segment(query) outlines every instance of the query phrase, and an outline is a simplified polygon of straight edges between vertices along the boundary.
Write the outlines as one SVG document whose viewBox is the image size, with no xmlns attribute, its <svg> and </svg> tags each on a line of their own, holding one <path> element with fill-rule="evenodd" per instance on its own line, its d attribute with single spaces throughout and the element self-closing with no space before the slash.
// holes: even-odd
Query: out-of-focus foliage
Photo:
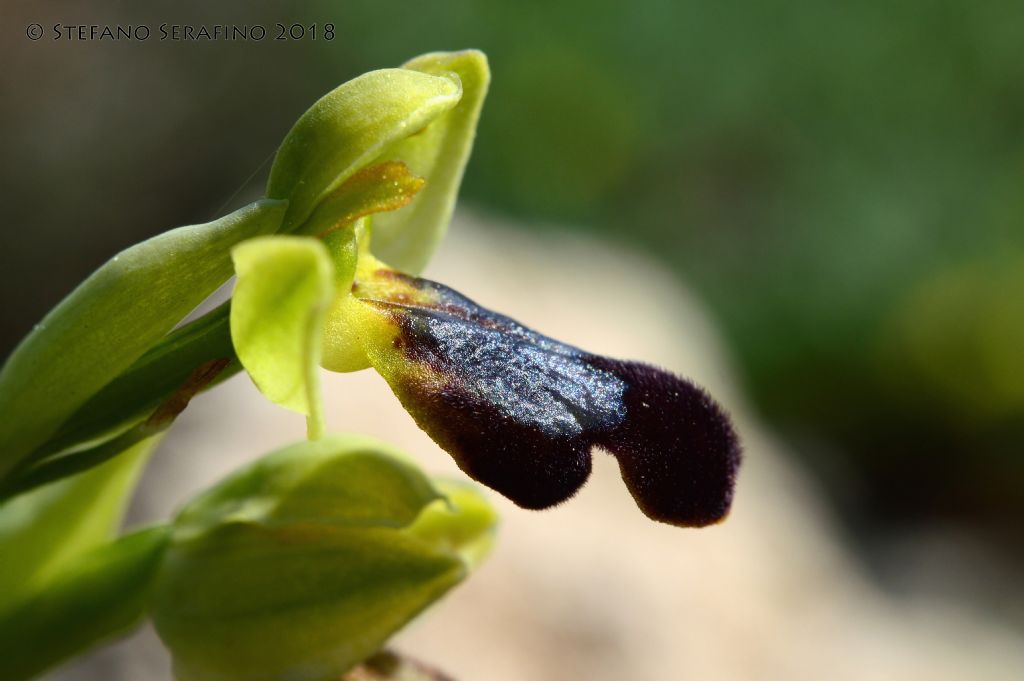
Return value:
<svg viewBox="0 0 1024 681">
<path fill-rule="evenodd" d="M 146 612 L 149 587 L 163 553 L 167 536 L 166 527 L 159 526 L 130 534 L 98 546 L 62 564 L 44 589 L 29 595 L 0 617 L 0 669 L 5 680 L 16 681 L 32 678 L 54 665 L 102 642 L 127 633 L 141 622 Z"/>
<path fill-rule="evenodd" d="M 44 587 L 70 561 L 107 542 L 117 534 L 129 498 L 144 464 L 160 438 L 151 438 L 122 453 L 119 457 L 80 475 L 62 480 L 6 501 L 0 508 L 0 544 L 8 558 L 0 562 L 0 614 L 8 611 L 15 601 Z"/>
<path fill-rule="evenodd" d="M 0 561 L 0 678 L 17 680 L 30 678 L 62 660 L 116 634 L 125 633 L 144 616 L 144 593 L 160 552 L 161 538 L 136 535 L 116 539 L 132 491 L 146 461 L 161 437 L 153 436 L 125 449 L 120 456 L 79 475 L 63 479 L 0 503 L 0 540 L 6 560 Z"/>
</svg>

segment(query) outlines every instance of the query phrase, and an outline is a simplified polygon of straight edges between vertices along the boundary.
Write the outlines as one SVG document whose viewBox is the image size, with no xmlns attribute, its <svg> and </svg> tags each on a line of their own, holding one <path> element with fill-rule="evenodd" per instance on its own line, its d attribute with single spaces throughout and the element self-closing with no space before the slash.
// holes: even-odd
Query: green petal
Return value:
<svg viewBox="0 0 1024 681">
<path fill-rule="evenodd" d="M 448 227 L 465 167 L 471 151 L 477 123 L 490 79 L 490 74 L 486 56 L 477 50 L 426 54 L 407 62 L 402 68 L 436 75 L 455 73 L 462 84 L 462 98 L 453 109 L 437 119 L 418 134 L 410 136 L 386 149 L 381 159 L 398 159 L 406 163 L 414 174 L 426 178 L 427 184 L 406 209 L 374 217 L 374 251 L 381 259 L 399 270 L 415 274 L 422 271 Z"/>
<path fill-rule="evenodd" d="M 60 424 L 89 398 L 126 369 L 231 275 L 230 247 L 246 238 L 274 231 L 282 220 L 285 203 L 262 200 L 214 222 L 172 230 L 125 250 L 106 263 L 58 305 L 19 345 L 0 372 L 0 478 L 43 443 Z"/>
<path fill-rule="evenodd" d="M 146 611 L 148 591 L 167 540 L 167 527 L 157 527 L 138 532 L 97 548 L 65 564 L 44 589 L 28 598 L 15 609 L 0 617 L 0 677 L 8 681 L 27 679 L 98 643 L 126 633 L 140 623 Z"/>
<path fill-rule="evenodd" d="M 176 674 L 181 681 L 278 681 L 319 681 L 334 679 L 381 647 L 390 635 L 464 577 L 470 565 L 457 548 L 479 544 L 478 534 L 490 535 L 491 525 L 481 525 L 482 511 L 463 515 L 460 510 L 484 503 L 463 498 L 458 506 L 447 506 L 430 480 L 391 448 L 369 438 L 331 436 L 316 442 L 302 442 L 270 455 L 234 475 L 188 506 L 176 520 L 174 537 L 154 590 L 153 615 L 157 630 L 173 654 Z M 430 529 L 415 530 L 426 508 L 449 516 L 430 520 Z"/>
<path fill-rule="evenodd" d="M 238 358 L 262 393 L 272 402 L 309 416 L 310 437 L 318 437 L 322 431 L 323 416 L 318 374 L 323 313 L 334 295 L 334 274 L 329 254 L 322 243 L 313 238 L 288 236 L 270 236 L 248 241 L 235 248 L 232 253 L 238 278 L 231 303 L 231 335 Z"/>
<path fill-rule="evenodd" d="M 324 196 L 374 159 L 389 145 L 425 127 L 436 118 L 456 105 L 461 97 L 461 88 L 457 79 L 405 69 L 384 69 L 365 74 L 343 84 L 319 100 L 299 119 L 281 144 L 271 170 L 267 190 L 267 197 L 286 199 L 290 201 L 283 231 L 293 231 L 304 223 Z"/>
<path fill-rule="evenodd" d="M 138 443 L 117 457 L 85 473 L 53 483 L 7 501 L 0 508 L 0 542 L 5 556 L 13 556 L 17 559 L 0 560 L 0 611 L 46 583 L 67 562 L 110 539 L 120 524 L 127 501 L 145 461 L 159 439 L 158 437 Z"/>
</svg>

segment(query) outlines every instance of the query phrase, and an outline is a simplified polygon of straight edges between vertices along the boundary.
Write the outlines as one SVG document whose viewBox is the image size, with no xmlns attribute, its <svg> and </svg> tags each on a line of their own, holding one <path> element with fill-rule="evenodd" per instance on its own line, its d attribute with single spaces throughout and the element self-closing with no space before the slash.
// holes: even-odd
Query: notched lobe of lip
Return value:
<svg viewBox="0 0 1024 681">
<path fill-rule="evenodd" d="M 653 519 L 678 526 L 703 526 L 721 521 L 730 509 L 741 449 L 727 414 L 705 391 L 686 380 L 651 365 L 596 356 L 540 334 L 507 317 L 487 310 L 447 286 L 392 272 L 388 276 L 416 292 L 414 304 L 407 304 L 408 294 L 393 300 L 366 300 L 390 316 L 399 329 L 394 343 L 370 352 L 371 360 L 416 421 L 472 478 L 496 490 L 523 508 L 544 509 L 570 499 L 586 481 L 591 471 L 591 451 L 596 445 L 616 456 L 624 482 L 643 512 Z"/>
</svg>

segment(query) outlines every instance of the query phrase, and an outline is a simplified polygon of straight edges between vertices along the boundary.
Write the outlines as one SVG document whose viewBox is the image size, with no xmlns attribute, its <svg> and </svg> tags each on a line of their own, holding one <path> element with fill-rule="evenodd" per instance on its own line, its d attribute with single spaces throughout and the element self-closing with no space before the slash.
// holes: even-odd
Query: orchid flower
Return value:
<svg viewBox="0 0 1024 681">
<path fill-rule="evenodd" d="M 326 96 L 300 119 L 278 151 L 267 197 L 289 201 L 284 230 L 293 234 L 253 238 L 233 250 L 238 278 L 231 313 L 231 331 L 237 355 L 259 388 L 272 400 L 308 415 L 311 438 L 323 432 L 316 365 L 341 373 L 372 367 L 384 378 L 418 425 L 472 478 L 494 489 L 523 508 L 544 509 L 571 498 L 591 472 L 591 449 L 601 447 L 617 458 L 625 484 L 643 512 L 653 519 L 680 526 L 702 526 L 720 521 L 729 512 L 740 455 L 738 440 L 724 410 L 701 387 L 648 364 L 598 356 L 547 337 L 476 303 L 442 284 L 417 277 L 447 227 L 488 81 L 487 63 L 481 53 L 465 52 L 419 57 L 385 78 L 391 98 L 408 89 L 405 117 L 386 115 L 393 128 L 414 134 L 382 141 L 345 130 L 345 139 L 338 138 L 339 120 L 345 124 L 376 89 L 358 78 Z"/>
<path fill-rule="evenodd" d="M 376 369 L 414 419 L 469 475 L 527 509 L 547 508 L 569 499 L 587 481 L 595 446 L 615 456 L 628 489 L 648 517 L 678 526 L 704 526 L 728 514 L 740 457 L 738 439 L 723 408 L 693 383 L 651 365 L 602 357 L 547 337 L 419 275 L 447 230 L 489 80 L 487 61 L 479 51 L 426 54 L 398 68 L 370 72 L 340 86 L 313 105 L 288 133 L 273 162 L 265 198 L 210 223 L 177 228 L 130 247 L 106 262 L 48 314 L 0 367 L 0 544 L 19 559 L 0 573 L 0 677 L 24 680 L 151 617 L 183 681 L 322 680 L 337 677 L 383 646 L 390 635 L 465 576 L 487 554 L 497 516 L 473 488 L 425 477 L 398 451 L 358 436 L 327 435 L 318 372 Z M 269 400 L 307 416 L 309 440 L 270 453 L 197 497 L 170 521 L 118 537 L 119 520 L 146 459 L 192 398 L 243 368 Z M 188 323 L 182 319 L 231 276 L 238 275 L 231 301 Z"/>
</svg>

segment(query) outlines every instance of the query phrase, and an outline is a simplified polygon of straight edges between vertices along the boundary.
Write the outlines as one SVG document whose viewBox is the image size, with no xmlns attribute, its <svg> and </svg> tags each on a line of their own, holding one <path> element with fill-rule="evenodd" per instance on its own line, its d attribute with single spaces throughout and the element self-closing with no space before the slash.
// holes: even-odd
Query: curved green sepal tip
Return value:
<svg viewBox="0 0 1024 681">
<path fill-rule="evenodd" d="M 319 100 L 297 121 L 280 146 L 271 169 L 267 190 L 267 197 L 290 200 L 283 231 L 292 231 L 304 222 L 325 195 L 381 154 L 384 149 L 395 142 L 422 129 L 457 104 L 461 96 L 461 86 L 456 78 L 432 75 L 410 69 L 384 69 L 365 74 L 343 84 Z"/>
<path fill-rule="evenodd" d="M 480 494 L 474 486 L 463 482 L 446 480 L 435 480 L 436 489 L 443 494 L 444 498 L 427 506 L 409 529 L 409 533 L 426 542 L 439 546 L 444 546 L 461 557 L 470 568 L 477 566 L 486 556 L 492 547 L 499 518 L 496 511 Z"/>
<path fill-rule="evenodd" d="M 270 455 L 235 474 L 188 506 L 177 518 L 171 546 L 154 589 L 153 616 L 160 635 L 173 654 L 176 674 L 181 681 L 275 681 L 284 677 L 296 681 L 321 681 L 335 678 L 380 648 L 390 635 L 464 577 L 470 565 L 460 548 L 477 544 L 476 535 L 490 533 L 491 525 L 482 526 L 480 510 L 462 516 L 459 509 L 475 506 L 466 499 L 443 510 L 450 518 L 429 520 L 429 528 L 416 529 L 423 512 L 434 504 L 445 505 L 437 488 L 407 460 L 386 445 L 366 437 L 330 436 L 316 442 L 299 443 Z"/>
<path fill-rule="evenodd" d="M 476 49 L 461 52 L 431 53 L 410 60 L 402 68 L 436 75 L 456 74 L 462 86 L 462 96 L 456 106 L 438 118 L 419 134 L 408 137 L 386 149 L 381 158 L 398 159 L 406 163 L 414 174 L 426 178 L 427 184 L 406 209 L 374 217 L 374 251 L 381 259 L 399 270 L 415 274 L 423 270 L 446 231 L 451 218 L 464 170 L 471 152 L 478 120 L 490 81 L 490 73 L 486 56 Z"/>
<path fill-rule="evenodd" d="M 262 393 L 275 403 L 306 415 L 309 419 L 311 437 L 318 437 L 322 432 L 323 413 L 318 374 L 321 350 L 321 329 L 324 312 L 334 295 L 334 270 L 326 246 L 314 238 L 290 236 L 269 236 L 250 240 L 239 245 L 232 252 L 237 278 L 231 305 L 230 322 L 232 340 L 238 358 Z"/>
<path fill-rule="evenodd" d="M 0 371 L 0 479 L 41 445 L 76 409 L 139 358 L 231 275 L 230 248 L 243 240 L 277 230 L 284 215 L 285 202 L 264 200 L 250 205 L 214 222 L 175 229 L 133 246 L 108 261 L 60 303 L 18 346 Z"/>
</svg>

